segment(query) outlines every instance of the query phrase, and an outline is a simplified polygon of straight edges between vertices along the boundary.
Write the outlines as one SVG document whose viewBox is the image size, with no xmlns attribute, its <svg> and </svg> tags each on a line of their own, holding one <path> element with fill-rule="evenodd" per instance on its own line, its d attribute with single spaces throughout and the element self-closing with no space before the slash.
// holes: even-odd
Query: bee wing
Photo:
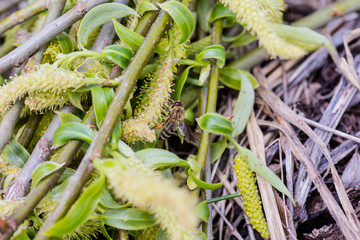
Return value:
<svg viewBox="0 0 360 240">
<path fill-rule="evenodd" d="M 183 121 L 181 121 L 178 128 L 180 133 L 185 137 L 186 135 L 186 129 L 185 125 Z"/>
</svg>

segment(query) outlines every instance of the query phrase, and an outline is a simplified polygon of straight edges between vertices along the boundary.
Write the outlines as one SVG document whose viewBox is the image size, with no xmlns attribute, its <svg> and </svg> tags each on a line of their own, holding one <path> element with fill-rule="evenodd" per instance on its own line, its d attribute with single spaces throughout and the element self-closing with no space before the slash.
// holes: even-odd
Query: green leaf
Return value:
<svg viewBox="0 0 360 240">
<path fill-rule="evenodd" d="M 70 113 L 62 112 L 60 112 L 56 111 L 56 112 L 60 117 L 62 124 L 64 124 L 74 122 L 81 122 L 81 119 L 78 117 Z"/>
<path fill-rule="evenodd" d="M 204 67 L 202 67 L 199 78 L 199 86 L 202 86 L 207 79 L 210 73 L 211 69 L 211 64 L 209 64 Z"/>
<path fill-rule="evenodd" d="M 212 6 L 211 2 L 208 0 L 198 0 L 197 2 L 196 0 L 197 6 L 197 16 L 199 24 L 204 31 L 209 33 L 210 29 L 207 19 L 208 21 L 208 16 Z"/>
<path fill-rule="evenodd" d="M 146 38 L 139 34 L 125 27 L 121 24 L 115 20 L 113 18 L 113 22 L 115 30 L 120 40 L 128 46 L 136 52 L 144 40 Z M 158 46 L 156 46 L 155 51 L 157 53 L 164 53 L 165 51 L 164 49 Z"/>
<path fill-rule="evenodd" d="M 193 174 L 198 178 L 200 178 L 201 170 L 202 167 L 200 163 L 197 161 L 196 156 L 192 155 L 190 155 L 187 160 L 187 161 L 189 164 Z M 187 180 L 187 185 L 190 190 L 193 190 L 197 188 L 197 184 L 193 181 L 191 177 L 190 176 Z"/>
<path fill-rule="evenodd" d="M 258 86 L 258 84 L 255 79 L 251 74 L 244 70 L 241 70 L 228 67 L 225 67 L 221 69 L 220 70 L 219 80 L 225 85 L 236 90 L 240 90 L 241 88 L 241 82 L 245 79 L 247 78 L 251 83 L 254 88 Z"/>
<path fill-rule="evenodd" d="M 73 123 L 69 123 L 63 124 L 56 129 L 53 140 L 53 148 L 59 147 L 60 146 L 66 143 L 67 141 L 75 139 L 77 140 L 81 140 L 85 142 L 90 144 L 95 134 L 94 131 L 85 125 L 81 123 L 75 122 L 71 122 Z"/>
<path fill-rule="evenodd" d="M 10 239 L 14 240 L 30 240 L 30 239 L 27 233 L 28 230 L 26 229 L 20 232 L 20 233 L 15 235 L 15 236 Z"/>
<path fill-rule="evenodd" d="M 102 122 L 105 117 L 107 109 L 111 102 L 114 96 L 114 92 L 112 88 L 103 88 L 97 87 L 99 88 L 92 88 L 91 91 L 92 97 L 92 101 L 94 105 L 97 126 L 100 127 Z"/>
<path fill-rule="evenodd" d="M 252 35 L 245 30 L 243 32 L 232 41 L 230 42 L 234 42 L 230 45 L 230 48 L 232 48 L 240 46 L 244 46 L 249 44 L 256 40 L 257 38 L 256 34 Z M 230 40 L 229 38 L 228 40 Z"/>
<path fill-rule="evenodd" d="M 166 229 L 159 228 L 157 232 L 156 239 L 157 240 L 169 240 L 168 235 L 166 231 Z"/>
<path fill-rule="evenodd" d="M 208 20 L 208 21 L 212 23 L 213 22 L 216 20 L 223 18 L 228 18 L 235 19 L 236 17 L 236 15 L 230 11 L 231 10 L 223 5 L 224 4 L 218 3 L 212 9 L 209 15 Z"/>
<path fill-rule="evenodd" d="M 183 43 L 188 39 L 189 39 L 194 28 L 195 24 L 193 16 L 189 9 L 183 4 L 179 2 L 175 1 L 168 1 L 166 2 L 158 5 L 171 16 L 179 28 L 181 33 L 181 37 L 179 41 L 179 44 Z"/>
<path fill-rule="evenodd" d="M 120 140 L 119 140 L 117 145 L 118 147 L 119 152 L 125 156 L 125 157 L 130 158 L 135 156 L 135 154 L 131 147 L 130 147 L 124 142 Z"/>
<path fill-rule="evenodd" d="M 31 174 L 32 181 L 31 188 L 32 188 L 35 186 L 42 180 L 51 174 L 55 172 L 64 166 L 65 163 L 61 164 L 55 162 L 47 161 L 37 166 L 33 172 Z"/>
<path fill-rule="evenodd" d="M 233 137 L 238 135 L 242 133 L 247 123 L 251 113 L 252 112 L 255 99 L 255 95 L 253 87 L 248 79 L 246 77 L 242 79 L 241 85 L 241 89 L 234 109 L 233 114 L 234 117 L 231 119 L 232 125 L 234 128 L 232 135 Z"/>
<path fill-rule="evenodd" d="M 148 211 L 137 209 L 131 208 L 129 209 L 112 209 L 105 212 L 101 217 L 102 221 L 106 224 L 113 227 L 118 229 L 131 230 L 138 230 L 150 227 L 156 223 L 152 215 Z"/>
<path fill-rule="evenodd" d="M 185 167 L 185 168 L 189 167 L 189 164 L 185 161 L 181 159 L 176 155 L 168 151 L 162 149 L 154 148 L 148 148 L 136 152 L 136 158 L 143 162 L 145 164 L 149 164 L 155 169 L 159 170 L 163 170 L 174 167 Z"/>
<path fill-rule="evenodd" d="M 121 121 L 118 121 L 115 127 L 111 136 L 110 142 L 111 148 L 111 150 L 115 150 L 117 148 L 117 144 L 120 139 L 122 130 L 121 127 Z"/>
<path fill-rule="evenodd" d="M 56 36 L 56 37 L 59 42 L 61 50 L 63 54 L 67 54 L 73 52 L 75 47 L 75 45 L 74 43 L 68 35 L 67 33 L 63 32 Z"/>
<path fill-rule="evenodd" d="M 324 36 L 308 28 L 304 27 L 299 27 L 291 26 L 283 24 L 272 24 L 272 28 L 275 32 L 277 34 L 281 37 L 286 39 L 289 43 L 294 44 L 308 51 L 313 51 L 322 46 L 324 46 L 332 52 L 334 51 L 332 46 L 329 40 Z"/>
<path fill-rule="evenodd" d="M 189 66 L 183 71 L 179 79 L 176 81 L 174 95 L 173 93 L 174 99 L 175 100 L 180 100 L 181 96 L 181 93 L 187 78 L 189 73 L 189 71 L 192 67 L 193 66 Z"/>
<path fill-rule="evenodd" d="M 210 212 L 208 205 L 206 202 L 201 202 L 201 203 L 197 205 L 196 210 L 196 212 L 199 218 L 206 222 L 209 220 Z"/>
<path fill-rule="evenodd" d="M 115 45 L 111 45 L 106 47 L 105 47 L 101 53 L 105 58 L 114 63 L 120 66 L 124 69 L 127 67 L 130 62 L 132 57 L 133 57 L 133 52 L 128 48 L 124 46 Z"/>
<path fill-rule="evenodd" d="M 210 155 L 211 163 L 215 162 L 221 156 L 225 150 L 227 146 L 227 140 L 225 139 L 223 139 L 211 144 L 210 147 Z"/>
<path fill-rule="evenodd" d="M 74 231 L 82 224 L 87 221 L 96 208 L 103 192 L 103 189 L 105 185 L 105 175 L 101 175 L 93 182 L 92 182 L 79 198 L 73 205 L 64 218 L 61 219 L 57 222 L 51 228 L 47 230 L 44 234 L 51 236 L 56 236 L 60 237 L 60 236 L 68 234 Z"/>
<path fill-rule="evenodd" d="M 190 177 L 196 184 L 198 186 L 206 190 L 213 190 L 217 189 L 222 186 L 225 179 L 225 175 L 222 181 L 220 183 L 212 184 L 205 182 L 197 178 L 194 174 L 191 169 L 190 170 L 189 168 L 187 172 Z"/>
<path fill-rule="evenodd" d="M 89 35 L 97 28 L 105 23 L 110 21 L 113 19 L 117 19 L 132 14 L 138 16 L 138 14 L 134 10 L 123 4 L 115 3 L 106 3 L 97 6 L 92 9 L 86 14 L 81 22 L 79 27 L 78 34 L 79 43 L 82 48 L 86 45 Z"/>
<path fill-rule="evenodd" d="M 70 168 L 66 168 L 65 170 L 60 177 L 58 181 L 58 183 L 60 183 L 71 177 L 75 172 L 76 171 Z"/>
<path fill-rule="evenodd" d="M 149 11 L 154 11 L 158 10 L 157 7 L 153 4 L 149 2 L 145 1 L 143 1 L 139 6 L 137 12 L 140 16 L 141 15 L 146 12 Z"/>
<path fill-rule="evenodd" d="M 14 140 L 12 142 L 6 145 L 1 154 L 1 156 L 5 159 L 12 165 L 22 168 L 28 159 L 30 155 L 24 147 L 20 144 Z"/>
<path fill-rule="evenodd" d="M 112 196 L 108 188 L 105 185 L 103 193 L 100 199 L 100 204 L 105 207 L 108 208 L 119 208 L 123 207 L 123 206 L 116 202 Z"/>
<path fill-rule="evenodd" d="M 233 130 L 232 125 L 230 120 L 218 114 L 212 113 L 208 113 L 206 114 L 205 114 L 201 117 L 196 119 L 201 129 L 211 132 L 215 134 L 225 135 L 229 135 L 231 134 Z"/>
<path fill-rule="evenodd" d="M 244 157 L 249 165 L 250 169 L 261 176 L 264 179 L 268 182 L 279 191 L 281 192 L 290 198 L 293 202 L 294 204 L 294 200 L 291 194 L 288 190 L 287 188 L 278 176 L 259 159 L 257 157 L 252 151 L 246 148 L 239 146 L 237 146 L 239 154 L 240 155 Z"/>
<path fill-rule="evenodd" d="M 72 104 L 81 110 L 84 111 L 84 109 L 83 109 L 81 104 L 80 93 L 78 92 L 74 92 L 70 90 L 67 90 L 68 95 Z M 79 90 L 78 88 L 77 90 Z"/>
<path fill-rule="evenodd" d="M 196 56 L 195 60 L 198 61 L 210 63 L 209 61 L 210 59 L 214 59 L 217 60 L 217 65 L 220 69 L 221 68 L 224 66 L 226 59 L 226 53 L 224 47 L 221 45 L 212 45 L 205 48 Z"/>
<path fill-rule="evenodd" d="M 107 240 L 113 240 L 108 233 L 105 227 L 103 222 L 101 222 L 100 225 L 100 232 L 104 235 Z"/>
</svg>

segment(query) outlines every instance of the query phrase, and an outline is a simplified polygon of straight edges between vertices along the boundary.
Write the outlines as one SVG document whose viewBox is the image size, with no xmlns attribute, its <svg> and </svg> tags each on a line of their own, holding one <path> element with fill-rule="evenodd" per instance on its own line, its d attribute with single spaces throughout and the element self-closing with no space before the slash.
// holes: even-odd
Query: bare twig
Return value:
<svg viewBox="0 0 360 240">
<path fill-rule="evenodd" d="M 14 105 L 4 116 L 0 124 L 0 131 L 1 135 L 0 142 L 0 152 L 2 152 L 6 145 L 11 141 L 16 123 L 23 105 L 24 101 L 25 100 L 17 100 Z"/>
<path fill-rule="evenodd" d="M 32 153 L 22 169 L 14 181 L 10 183 L 6 190 L 5 194 L 5 198 L 8 199 L 17 200 L 25 195 L 28 191 L 30 187 L 31 178 L 31 174 L 36 167 L 47 159 L 51 152 L 50 147 L 52 146 L 53 138 L 55 131 L 61 124 L 61 118 L 57 115 L 53 119 L 48 128 L 44 134 L 40 139 L 34 149 Z M 68 112 L 70 113 L 75 109 L 72 107 L 64 107 L 61 112 Z"/>
<path fill-rule="evenodd" d="M 9 29 L 15 26 L 44 11 L 47 9 L 47 0 L 38 0 L 33 3 L 22 9 L 12 14 L 4 19 L 0 21 L 0 35 L 5 32 Z"/>
<path fill-rule="evenodd" d="M 72 9 L 54 21 L 48 24 L 38 33 L 33 36 L 27 41 L 0 59 L 0 74 L 8 69 L 13 66 L 17 66 L 22 63 L 25 62 L 28 57 L 39 49 L 43 45 L 50 41 L 54 37 L 59 34 L 64 30 L 74 23 L 80 19 L 85 15 L 87 11 L 96 6 L 103 3 L 108 2 L 108 0 L 82 0 L 75 5 Z"/>
</svg>

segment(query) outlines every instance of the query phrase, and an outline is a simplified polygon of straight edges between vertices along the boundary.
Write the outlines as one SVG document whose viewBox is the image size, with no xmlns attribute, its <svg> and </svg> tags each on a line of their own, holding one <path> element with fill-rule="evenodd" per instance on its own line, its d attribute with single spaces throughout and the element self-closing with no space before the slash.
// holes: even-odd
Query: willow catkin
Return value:
<svg viewBox="0 0 360 240">
<path fill-rule="evenodd" d="M 262 210 L 262 203 L 258 191 L 256 184 L 256 176 L 254 172 L 250 170 L 249 166 L 244 157 L 237 155 L 235 158 L 234 170 L 235 169 L 238 182 L 237 181 L 237 186 L 243 199 L 243 203 L 246 213 L 249 218 L 253 228 L 259 232 L 263 238 L 268 239 L 270 238 L 268 227 Z"/>
</svg>

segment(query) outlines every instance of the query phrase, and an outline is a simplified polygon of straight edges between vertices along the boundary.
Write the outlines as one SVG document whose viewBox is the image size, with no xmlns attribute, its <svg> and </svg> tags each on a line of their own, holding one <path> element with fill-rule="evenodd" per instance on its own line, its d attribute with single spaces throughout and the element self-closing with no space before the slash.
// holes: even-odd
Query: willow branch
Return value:
<svg viewBox="0 0 360 240">
<path fill-rule="evenodd" d="M 58 157 L 56 162 L 60 164 L 64 164 L 64 166 L 60 169 L 42 181 L 36 186 L 32 190 L 24 200 L 20 206 L 15 209 L 12 215 L 8 218 L 6 220 L 8 224 L 11 227 L 7 232 L 1 236 L 0 240 L 9 239 L 13 233 L 24 221 L 32 212 L 37 205 L 41 200 L 52 188 L 57 182 L 63 172 L 70 163 L 73 158 L 84 142 L 77 140 L 73 140 L 69 142 L 59 150 Z M 87 113 L 83 119 L 82 123 L 86 125 L 95 123 L 95 113 L 92 107 Z"/>
<path fill-rule="evenodd" d="M 0 9 L 0 13 L 1 13 L 7 10 L 13 6 L 21 1 L 22 0 L 4 0 L 1 2 Z"/>
<path fill-rule="evenodd" d="M 47 0 L 38 0 L 33 3 L 12 14 L 1 21 L 0 22 L 0 35 L 5 32 L 9 29 L 21 23 L 38 14 L 46 10 L 48 6 L 47 5 Z"/>
<path fill-rule="evenodd" d="M 83 17 L 89 10 L 98 5 L 108 2 L 108 0 L 82 0 L 76 4 L 73 8 L 63 15 L 55 20 L 48 24 L 39 32 L 33 36 L 28 40 L 24 43 L 0 59 L 0 74 L 8 69 L 13 66 L 18 66 L 24 62 L 25 62 L 27 58 L 38 50 L 42 46 L 47 43 L 53 38 L 59 34 L 71 25 Z"/>
<path fill-rule="evenodd" d="M 344 15 L 350 12 L 356 11 L 360 9 L 360 0 L 343 0 L 329 5 L 326 7 L 313 13 L 308 16 L 301 19 L 293 24 L 295 26 L 302 27 L 306 27 L 314 29 L 318 28 L 322 26 L 331 20 L 337 17 L 341 14 Z M 236 68 L 241 69 L 248 69 L 257 64 L 261 62 L 267 55 L 266 49 L 261 48 L 256 48 L 234 61 L 229 64 L 228 67 Z M 340 14 L 335 14 L 337 12 Z"/>
<path fill-rule="evenodd" d="M 101 158 L 105 148 L 105 144 L 108 140 L 122 112 L 129 97 L 136 85 L 137 80 L 141 73 L 141 71 L 145 66 L 153 54 L 156 46 L 170 22 L 169 14 L 162 12 L 150 29 L 144 41 L 135 55 L 132 61 L 123 73 L 119 78 L 120 82 L 119 86 L 116 91 L 114 98 L 107 111 L 107 113 L 100 128 L 83 159 L 76 172 L 70 179 L 68 186 L 67 186 L 56 210 L 49 216 L 34 239 L 39 240 L 49 239 L 44 235 L 40 234 L 45 231 L 57 221 L 65 215 L 79 195 L 81 191 L 81 188 L 87 180 L 88 176 L 93 170 L 92 160 L 97 157 Z"/>
<path fill-rule="evenodd" d="M 27 148 L 29 145 L 39 123 L 40 123 L 41 118 L 40 116 L 42 115 L 33 114 L 35 115 L 31 115 L 26 123 L 26 124 L 23 131 L 18 140 L 19 145 L 20 144 L 25 148 Z"/>
<path fill-rule="evenodd" d="M 2 152 L 6 145 L 11 141 L 15 127 L 17 120 L 19 117 L 24 102 L 23 98 L 22 100 L 17 100 L 12 108 L 4 115 L 2 120 L 0 124 L 0 131 L 1 135 L 0 142 L 0 152 Z"/>
</svg>

